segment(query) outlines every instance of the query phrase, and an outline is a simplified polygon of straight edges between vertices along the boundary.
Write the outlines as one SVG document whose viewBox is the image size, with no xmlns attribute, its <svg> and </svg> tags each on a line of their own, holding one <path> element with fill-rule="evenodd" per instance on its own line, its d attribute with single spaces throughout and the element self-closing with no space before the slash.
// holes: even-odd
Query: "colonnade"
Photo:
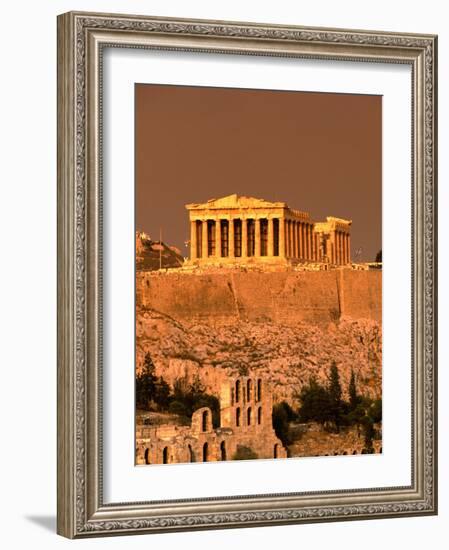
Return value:
<svg viewBox="0 0 449 550">
<path fill-rule="evenodd" d="M 328 253 L 327 253 L 330 262 L 339 265 L 343 265 L 347 264 L 351 262 L 350 253 L 350 236 L 348 232 L 336 229 L 333 234 L 333 238 L 330 240 L 329 245 Z"/>
<path fill-rule="evenodd" d="M 286 241 L 285 256 L 291 258 L 296 258 L 311 261 L 319 261 L 319 254 L 318 237 L 313 230 L 313 224 L 307 222 L 290 219 L 285 219 L 286 235 Z"/>
<path fill-rule="evenodd" d="M 191 235 L 190 244 L 192 260 L 214 257 L 219 258 L 272 257 L 296 258 L 311 261 L 319 261 L 319 249 L 317 236 L 313 230 L 313 224 L 297 220 L 271 217 L 261 218 L 244 218 L 236 217 L 224 219 L 208 217 L 203 219 L 191 220 Z"/>
</svg>

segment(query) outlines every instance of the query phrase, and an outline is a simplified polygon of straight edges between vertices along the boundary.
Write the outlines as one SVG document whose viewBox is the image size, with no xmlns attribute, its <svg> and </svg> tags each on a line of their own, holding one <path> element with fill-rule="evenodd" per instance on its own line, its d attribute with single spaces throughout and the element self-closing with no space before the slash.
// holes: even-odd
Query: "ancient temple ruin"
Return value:
<svg viewBox="0 0 449 550">
<path fill-rule="evenodd" d="M 326 263 L 337 266 L 350 264 L 350 234 L 351 220 L 327 216 L 326 221 L 318 222 L 312 220 L 309 213 L 290 208 L 285 202 L 271 202 L 261 199 L 233 194 L 222 198 L 209 200 L 205 203 L 186 204 L 190 221 L 190 264 L 201 265 L 268 263 L 290 264 L 305 263 Z"/>
<path fill-rule="evenodd" d="M 220 427 L 214 428 L 212 422 L 212 410 L 207 407 L 196 410 L 192 417 L 191 426 L 164 425 L 154 426 L 138 426 L 136 436 L 136 464 L 159 464 L 232 460 L 241 448 L 251 449 L 259 458 L 286 458 L 287 452 L 276 435 L 272 425 L 272 396 L 268 382 L 259 377 L 240 376 L 229 380 L 222 384 L 220 395 Z"/>
</svg>

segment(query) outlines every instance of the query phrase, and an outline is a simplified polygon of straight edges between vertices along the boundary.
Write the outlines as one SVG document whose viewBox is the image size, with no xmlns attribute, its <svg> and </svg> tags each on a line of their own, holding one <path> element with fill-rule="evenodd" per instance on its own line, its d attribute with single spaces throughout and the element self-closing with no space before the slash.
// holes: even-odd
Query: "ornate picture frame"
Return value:
<svg viewBox="0 0 449 550">
<path fill-rule="evenodd" d="M 437 513 L 437 264 L 436 206 L 437 84 L 437 36 L 428 35 L 283 26 L 248 23 L 177 19 L 124 15 L 69 12 L 58 17 L 58 512 L 57 529 L 59 534 L 71 538 L 95 536 L 241 527 L 312 522 L 429 515 Z M 199 499 L 154 500 L 150 493 L 146 502 L 104 502 L 103 426 L 103 240 L 102 59 L 105 48 L 119 48 L 229 54 L 338 61 L 402 64 L 411 67 L 412 178 L 411 233 L 412 251 L 411 372 L 411 485 L 403 486 L 272 494 L 257 494 L 241 496 L 221 495 Z"/>
</svg>

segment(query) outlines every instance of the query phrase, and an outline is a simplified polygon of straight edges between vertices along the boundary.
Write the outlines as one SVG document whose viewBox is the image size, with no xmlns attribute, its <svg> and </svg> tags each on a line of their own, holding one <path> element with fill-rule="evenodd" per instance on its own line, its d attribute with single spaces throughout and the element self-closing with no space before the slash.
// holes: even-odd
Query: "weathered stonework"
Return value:
<svg viewBox="0 0 449 550">
<path fill-rule="evenodd" d="M 321 263 L 339 266 L 350 264 L 350 229 L 352 221 L 328 216 L 325 222 L 314 222 L 308 213 L 290 208 L 285 202 L 271 202 L 261 199 L 233 194 L 219 199 L 212 199 L 204 203 L 194 203 L 186 205 L 190 221 L 190 259 L 187 265 L 218 265 L 241 264 L 245 265 L 258 264 L 296 265 L 302 263 Z"/>
<path fill-rule="evenodd" d="M 158 464 L 231 460 L 240 447 L 247 447 L 256 453 L 258 458 L 286 458 L 287 452 L 277 437 L 272 426 L 272 396 L 268 382 L 259 377 L 235 377 L 221 384 L 220 403 L 220 427 L 212 428 L 212 412 L 208 407 L 200 408 L 194 412 L 190 426 L 163 425 L 150 427 L 137 425 L 136 436 L 136 464 Z"/>
<path fill-rule="evenodd" d="M 211 273 L 187 273 L 182 270 L 174 270 L 170 272 L 136 272 L 136 303 L 138 307 L 150 307 L 181 322 L 194 319 L 202 320 L 212 323 L 233 323 L 240 320 L 262 322 L 268 321 L 295 326 L 300 322 L 327 324 L 345 316 L 355 319 L 369 319 L 382 322 L 382 270 L 367 270 L 361 271 L 341 268 L 328 271 L 306 272 L 287 270 L 269 272 L 221 270 Z"/>
</svg>

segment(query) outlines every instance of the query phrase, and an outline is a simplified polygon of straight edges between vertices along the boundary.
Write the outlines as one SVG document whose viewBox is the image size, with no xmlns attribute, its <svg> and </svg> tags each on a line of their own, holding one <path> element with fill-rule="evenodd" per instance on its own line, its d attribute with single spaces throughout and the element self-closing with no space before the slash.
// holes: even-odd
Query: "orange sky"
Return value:
<svg viewBox="0 0 449 550">
<path fill-rule="evenodd" d="M 360 259 L 373 260 L 381 245 L 381 136 L 382 96 L 278 91 L 137 84 L 135 88 L 136 140 L 136 229 L 145 231 L 157 241 L 161 227 L 164 242 L 178 247 L 186 257 L 189 253 L 184 244 L 189 238 L 188 214 L 183 205 L 235 193 L 277 201 L 286 201 L 290 207 L 309 212 L 314 221 L 324 220 L 327 215 L 352 219 L 352 258 L 358 248 L 362 249 Z"/>
</svg>

